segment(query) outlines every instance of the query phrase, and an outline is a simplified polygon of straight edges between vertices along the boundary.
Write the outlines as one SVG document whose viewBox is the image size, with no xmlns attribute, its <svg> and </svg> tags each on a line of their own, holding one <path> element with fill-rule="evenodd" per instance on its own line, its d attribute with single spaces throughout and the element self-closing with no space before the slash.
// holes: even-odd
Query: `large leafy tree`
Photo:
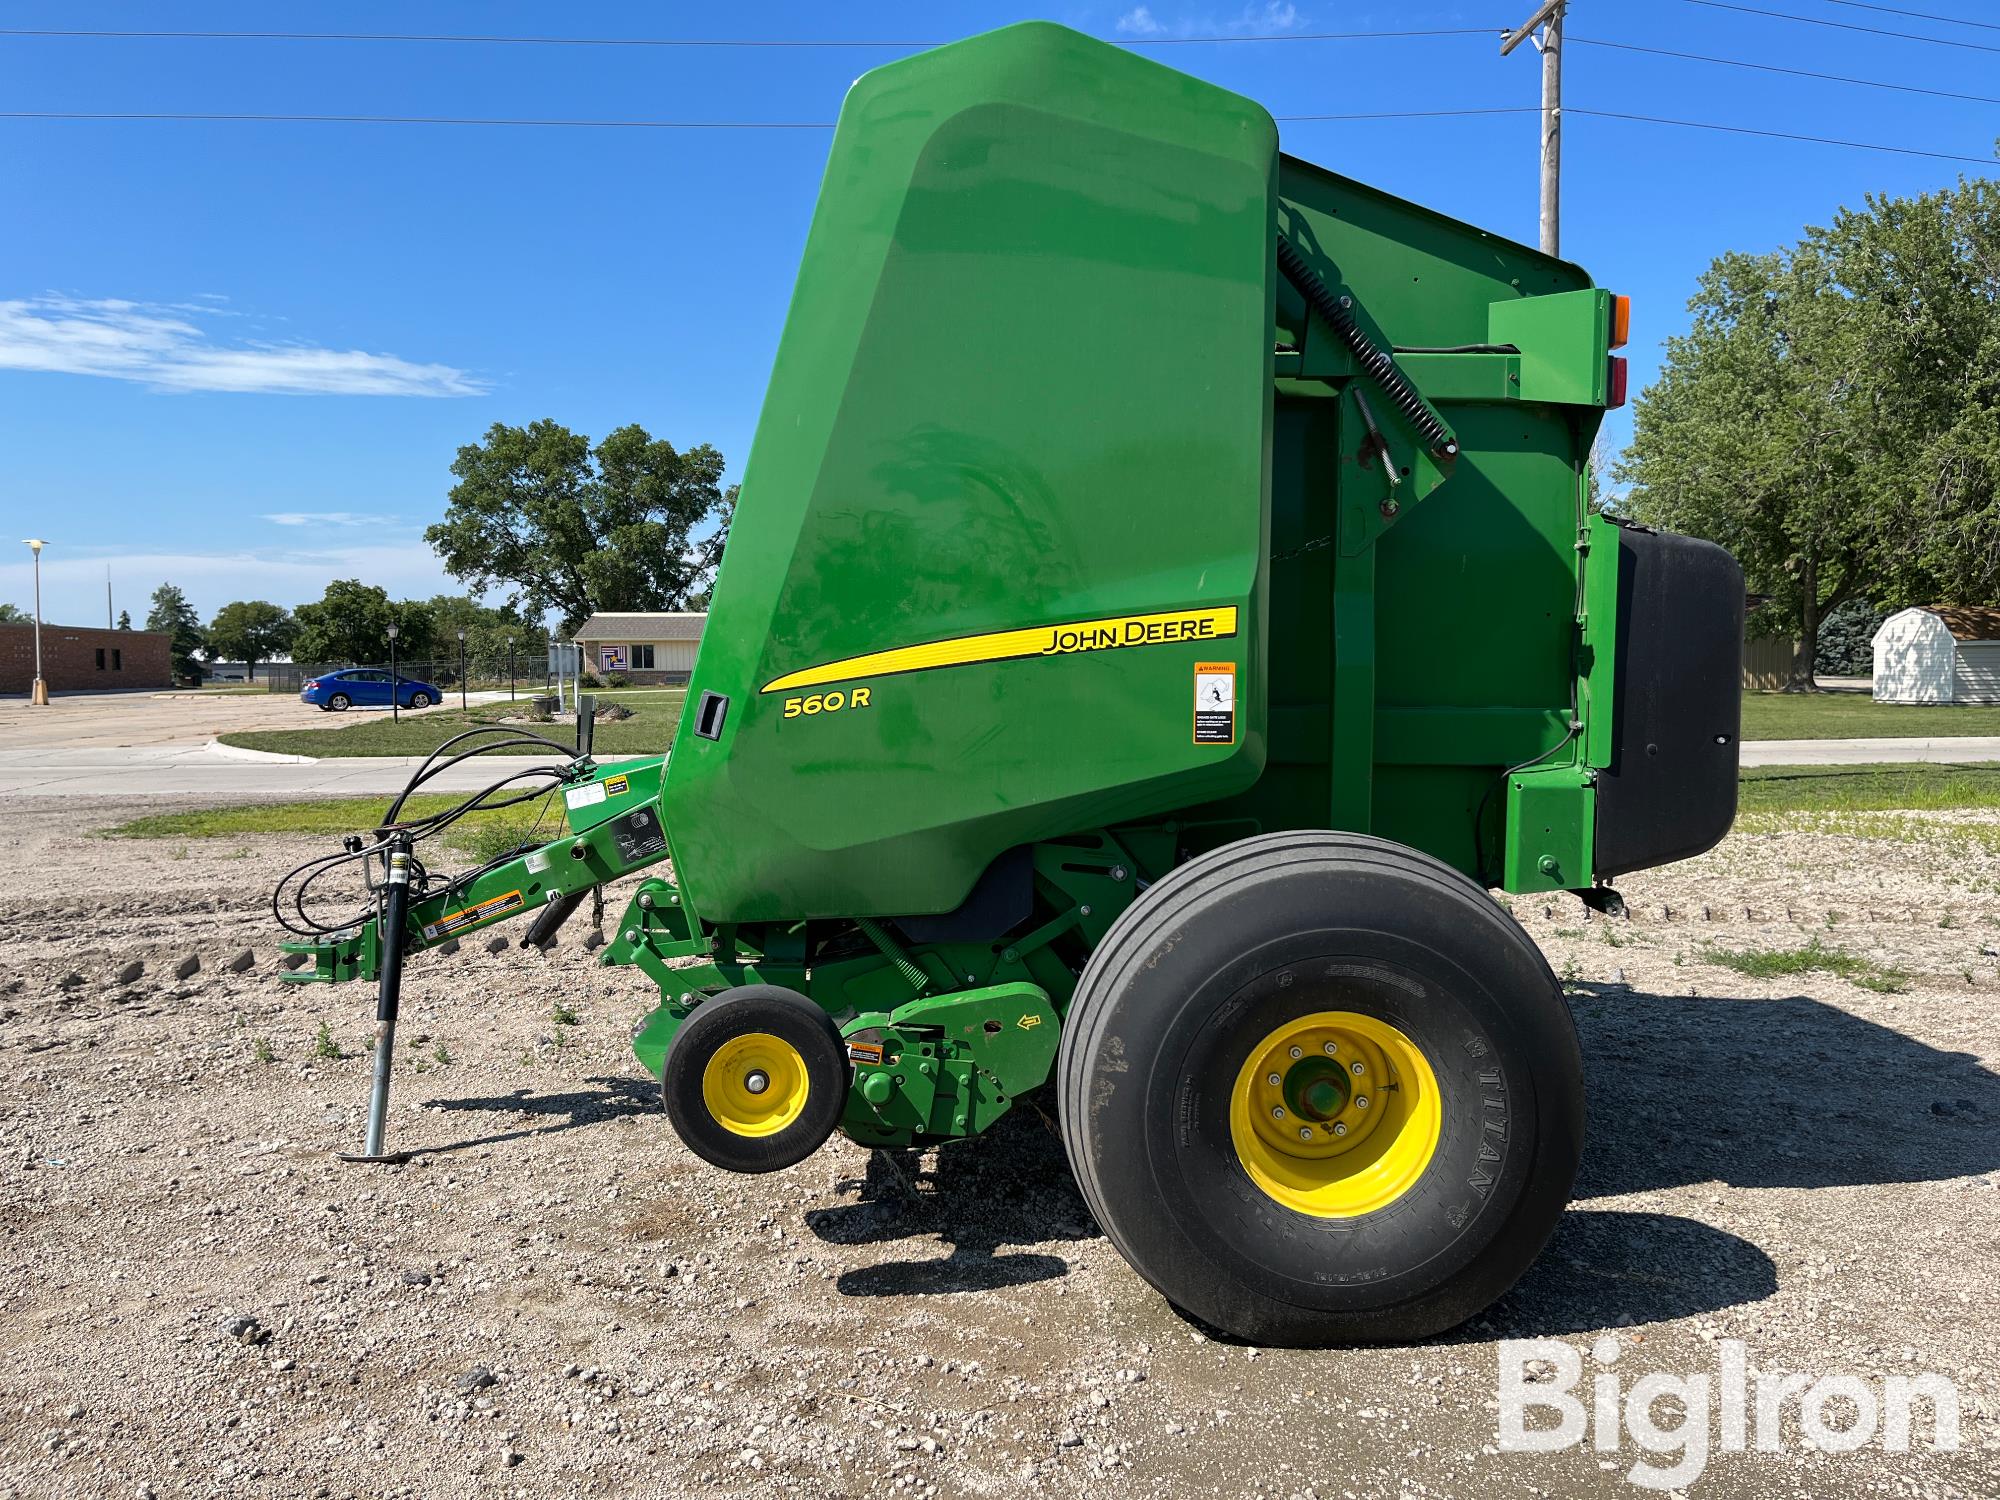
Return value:
<svg viewBox="0 0 2000 1500">
<path fill-rule="evenodd" d="M 202 674 L 194 655 L 204 646 L 205 635 L 196 612 L 181 589 L 168 582 L 159 586 L 151 596 L 145 629 L 169 634 L 171 670 L 175 677 L 199 680 Z"/>
<path fill-rule="evenodd" d="M 1716 540 L 1735 551 L 1753 591 L 1771 596 L 1759 614 L 1799 640 L 1790 686 L 1809 691 L 1821 625 L 1828 614 L 1857 597 L 1879 607 L 1932 602 L 1989 602 L 2000 588 L 2000 416 L 2000 185 L 1981 180 L 1910 199 L 1870 199 L 1787 250 L 1765 255 L 1725 254 L 1709 266 L 1690 304 L 1694 325 L 1669 343 L 1661 376 L 1636 403 L 1634 438 L 1616 472 L 1632 486 L 1625 507 L 1638 518 Z"/>
<path fill-rule="evenodd" d="M 428 659 L 436 651 L 435 626 L 429 605 L 413 601 L 392 602 L 384 589 L 354 580 L 336 580 L 328 585 L 320 601 L 299 605 L 295 611 L 296 635 L 291 648 L 295 661 L 317 665 L 344 663 L 382 664 L 390 660 L 389 625 L 398 625 L 397 655 L 404 664 Z"/>
<path fill-rule="evenodd" d="M 524 427 L 494 424 L 481 442 L 461 447 L 451 469 L 456 478 L 445 518 L 425 533 L 450 574 L 481 594 L 501 585 L 512 592 L 515 603 L 531 618 L 558 613 L 565 633 L 599 610 L 659 610 L 679 608 L 705 584 L 720 553 L 729 501 L 721 486 L 724 457 L 708 444 L 681 451 L 634 424 L 618 428 L 597 444 L 549 419 Z"/>
<path fill-rule="evenodd" d="M 18 607 L 10 603 L 0 602 L 0 624 L 23 623 L 31 622 L 32 616 Z"/>
<path fill-rule="evenodd" d="M 290 650 L 298 628 L 290 612 L 266 600 L 233 601 L 218 611 L 207 631 L 207 647 L 210 660 L 239 659 L 245 660 L 247 677 L 254 682 L 255 666 Z"/>
</svg>

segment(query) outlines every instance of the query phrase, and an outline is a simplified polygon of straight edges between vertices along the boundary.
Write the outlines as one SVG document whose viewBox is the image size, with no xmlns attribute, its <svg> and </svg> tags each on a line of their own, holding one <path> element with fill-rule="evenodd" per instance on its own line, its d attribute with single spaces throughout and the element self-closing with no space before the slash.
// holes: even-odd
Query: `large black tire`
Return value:
<svg viewBox="0 0 2000 1500">
<path fill-rule="evenodd" d="M 1416 1340 L 1456 1326 L 1503 1294 L 1538 1256 L 1563 1212 L 1582 1148 L 1584 1104 L 1579 1044 L 1559 986 L 1538 949 L 1484 889 L 1437 860 L 1387 840 L 1330 832 L 1296 832 L 1245 839 L 1190 862 L 1151 888 L 1119 918 L 1089 961 L 1065 1019 L 1059 1070 L 1063 1137 L 1084 1198 L 1119 1251 L 1169 1301 L 1218 1329 L 1261 1344 L 1302 1345 Z M 1263 1075 L 1248 1066 L 1254 1048 L 1310 1015 L 1355 1013 L 1394 1028 L 1419 1050 L 1436 1086 L 1435 1145 L 1392 1201 L 1338 1218 L 1297 1210 L 1255 1182 L 1232 1133 L 1231 1094 Z"/>
<path fill-rule="evenodd" d="M 846 1051 L 834 1022 L 820 1006 L 799 993 L 767 984 L 730 989 L 700 1003 L 676 1032 L 664 1057 L 661 1095 L 670 1120 L 686 1146 L 711 1164 L 742 1173 L 770 1172 L 794 1165 L 824 1145 L 842 1117 L 850 1080 Z M 752 1095 L 741 1088 L 741 1076 L 755 1072 L 765 1079 Z"/>
</svg>

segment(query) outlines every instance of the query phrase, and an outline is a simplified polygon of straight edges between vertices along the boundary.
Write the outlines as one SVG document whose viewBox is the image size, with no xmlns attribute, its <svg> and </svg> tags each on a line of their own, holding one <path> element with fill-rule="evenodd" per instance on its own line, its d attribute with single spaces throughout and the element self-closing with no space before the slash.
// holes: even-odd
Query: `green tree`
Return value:
<svg viewBox="0 0 2000 1500">
<path fill-rule="evenodd" d="M 437 653 L 455 659 L 458 630 L 466 631 L 465 651 L 469 662 L 480 662 L 489 668 L 496 662 L 504 663 L 511 638 L 517 655 L 540 658 L 546 638 L 543 629 L 510 605 L 490 606 L 466 595 L 436 595 L 426 605 L 433 622 Z"/>
<path fill-rule="evenodd" d="M 1633 440 L 1615 474 L 1631 486 L 1622 508 L 1637 518 L 1719 541 L 1737 554 L 1752 590 L 1772 596 L 1762 614 L 1799 640 L 1789 686 L 1811 691 L 1822 621 L 1852 598 L 1884 609 L 1910 603 L 1990 601 L 2000 586 L 2000 266 L 2000 183 L 1963 181 L 1952 189 L 1905 199 L 1870 198 L 1862 210 L 1845 210 L 1787 250 L 1765 255 L 1724 254 L 1697 284 L 1689 333 L 1669 340 L 1661 376 L 1635 403 Z"/>
<path fill-rule="evenodd" d="M 266 601 L 232 601 L 218 612 L 208 629 L 208 653 L 211 660 L 240 658 L 246 662 L 248 680 L 254 681 L 255 665 L 289 651 L 298 629 L 291 613 Z"/>
<path fill-rule="evenodd" d="M 727 498 L 720 485 L 724 457 L 706 443 L 682 452 L 634 424 L 618 428 L 593 447 L 589 439 L 545 418 L 524 428 L 495 423 L 482 442 L 461 447 L 451 469 L 456 478 L 444 520 L 425 531 L 450 574 L 481 594 L 501 585 L 513 590 L 514 602 L 532 619 L 558 612 L 565 635 L 595 611 L 676 609 L 709 578 L 726 533 Z"/>
<path fill-rule="evenodd" d="M 195 656 L 206 640 L 198 616 L 181 589 L 169 583 L 164 583 L 151 594 L 151 605 L 146 622 L 146 630 L 168 634 L 172 675 L 178 679 L 186 678 L 199 682 L 203 672 Z"/>
<path fill-rule="evenodd" d="M 32 623 L 32 616 L 11 603 L 0 603 L 0 624 Z"/>
<path fill-rule="evenodd" d="M 380 664 L 390 660 L 388 626 L 398 625 L 397 656 L 405 664 L 427 659 L 434 651 L 434 626 L 429 607 L 416 601 L 391 601 L 384 589 L 354 580 L 337 580 L 329 584 L 319 601 L 300 605 L 293 613 L 297 631 L 290 651 L 297 662 L 319 665 L 338 662 Z"/>
<path fill-rule="evenodd" d="M 130 613 L 126 610 L 120 610 L 118 617 L 116 629 L 128 631 L 133 629 Z"/>
</svg>

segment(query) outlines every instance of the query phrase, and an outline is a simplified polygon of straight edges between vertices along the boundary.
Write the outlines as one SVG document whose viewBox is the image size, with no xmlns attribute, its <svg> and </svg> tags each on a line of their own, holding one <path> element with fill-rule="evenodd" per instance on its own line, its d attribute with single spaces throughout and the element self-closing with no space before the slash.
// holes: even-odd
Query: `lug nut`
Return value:
<svg viewBox="0 0 2000 1500">
<path fill-rule="evenodd" d="M 1348 1127 L 1343 1123 L 1336 1122 L 1332 1128 L 1332 1133 L 1337 1137 L 1344 1137 L 1348 1132 Z"/>
<path fill-rule="evenodd" d="M 1363 1095 L 1357 1095 L 1354 1102 L 1357 1108 L 1364 1110 L 1369 1107 L 1369 1100 L 1367 1096 Z"/>
<path fill-rule="evenodd" d="M 1310 1141 L 1312 1138 L 1312 1130 L 1308 1127 L 1301 1127 L 1299 1131 L 1299 1136 L 1302 1141 Z"/>
<path fill-rule="evenodd" d="M 1303 1054 L 1301 1046 L 1295 1045 L 1289 1048 L 1289 1056 L 1295 1060 L 1301 1058 Z"/>
<path fill-rule="evenodd" d="M 1351 1066 L 1352 1073 L 1357 1076 L 1363 1076 L 1366 1072 L 1366 1067 L 1364 1063 L 1360 1061 L 1356 1061 Z"/>
<path fill-rule="evenodd" d="M 1329 1041 L 1324 1044 L 1324 1052 L 1328 1055 L 1332 1055 L 1336 1053 L 1337 1048 L 1335 1042 Z"/>
<path fill-rule="evenodd" d="M 1281 1075 L 1276 1072 L 1271 1072 L 1267 1078 L 1267 1083 L 1273 1087 L 1277 1087 L 1281 1085 Z"/>
<path fill-rule="evenodd" d="M 1282 1106 L 1274 1106 L 1271 1113 L 1274 1119 L 1281 1120 L 1284 1118 L 1285 1112 Z"/>
</svg>

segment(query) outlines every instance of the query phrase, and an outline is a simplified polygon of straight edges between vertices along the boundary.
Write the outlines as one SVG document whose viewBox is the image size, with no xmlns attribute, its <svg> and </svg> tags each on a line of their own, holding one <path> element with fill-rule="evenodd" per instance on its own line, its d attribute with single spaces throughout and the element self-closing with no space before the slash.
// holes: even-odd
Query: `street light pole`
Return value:
<svg viewBox="0 0 2000 1500">
<path fill-rule="evenodd" d="M 515 646 L 514 638 L 510 636 L 507 640 L 509 663 L 510 693 L 510 703 L 516 700 L 516 669 Z"/>
<path fill-rule="evenodd" d="M 400 680 L 398 668 L 397 643 L 399 632 L 398 626 L 392 623 L 385 628 L 389 643 L 391 660 L 391 682 L 392 722 L 399 722 L 400 694 Z"/>
<path fill-rule="evenodd" d="M 461 693 L 461 707 L 463 712 L 467 707 L 466 684 L 465 676 L 466 668 L 465 646 L 466 634 L 465 629 L 459 629 L 457 633 L 458 647 L 458 671 Z"/>
<path fill-rule="evenodd" d="M 33 554 L 34 578 L 34 645 L 35 671 L 30 700 L 32 706 L 48 706 L 49 698 L 43 675 L 41 631 L 42 616 L 39 579 L 39 555 L 46 543 L 40 539 L 24 539 Z"/>
</svg>

